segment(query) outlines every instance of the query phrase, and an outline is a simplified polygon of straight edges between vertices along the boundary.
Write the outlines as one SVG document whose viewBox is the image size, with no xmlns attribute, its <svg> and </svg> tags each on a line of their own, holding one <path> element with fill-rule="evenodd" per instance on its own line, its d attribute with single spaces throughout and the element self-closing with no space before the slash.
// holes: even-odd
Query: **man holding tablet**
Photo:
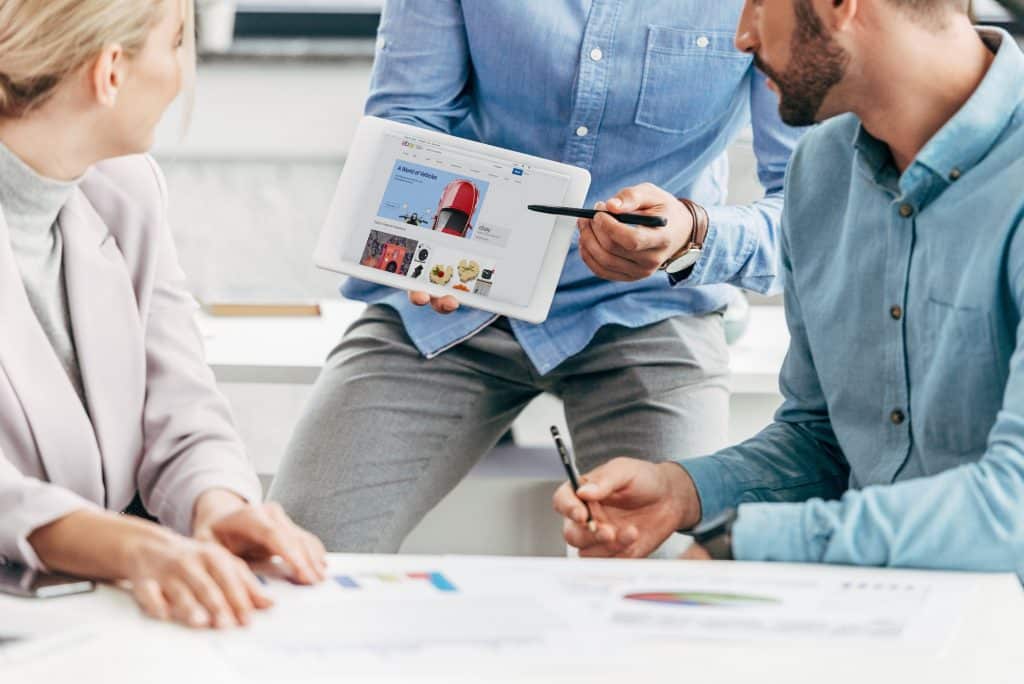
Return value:
<svg viewBox="0 0 1024 684">
<path fill-rule="evenodd" d="M 800 132 L 781 123 L 776 98 L 732 39 L 743 3 L 739 0 L 699 3 L 674 0 L 550 0 L 544 3 L 496 3 L 490 0 L 388 0 L 383 13 L 367 113 L 588 169 L 593 179 L 587 204 L 649 181 L 633 194 L 659 198 L 671 220 L 649 243 L 619 246 L 641 248 L 629 270 L 616 269 L 610 244 L 599 254 L 594 244 L 606 236 L 585 232 L 569 254 L 548 319 L 538 326 L 457 305 L 454 296 L 435 300 L 433 307 L 449 316 L 415 306 L 404 293 L 354 280 L 345 283 L 343 294 L 374 304 L 346 334 L 325 367 L 271 492 L 301 524 L 318 534 L 332 550 L 389 552 L 397 550 L 405 536 L 499 439 L 523 407 L 541 391 L 561 396 L 581 467 L 587 469 L 624 453 L 654 460 L 695 456 L 723 446 L 727 431 L 727 355 L 720 313 L 736 294 L 732 285 L 766 293 L 776 282 L 776 244 L 785 168 Z M 747 206 L 724 206 L 728 145 L 751 123 L 765 198 Z M 383 245 L 367 257 L 386 268 L 402 252 L 394 247 L 382 262 Z M 608 274 L 633 283 L 608 282 L 590 271 L 604 263 Z M 422 220 L 419 205 L 398 214 Z M 667 261 L 674 280 L 654 270 Z"/>
</svg>

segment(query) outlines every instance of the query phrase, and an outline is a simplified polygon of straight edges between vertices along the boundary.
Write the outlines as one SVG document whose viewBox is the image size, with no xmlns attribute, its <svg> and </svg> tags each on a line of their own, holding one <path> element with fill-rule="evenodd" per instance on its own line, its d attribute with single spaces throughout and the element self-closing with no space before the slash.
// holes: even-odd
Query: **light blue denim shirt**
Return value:
<svg viewBox="0 0 1024 684">
<path fill-rule="evenodd" d="M 803 561 L 890 566 L 1024 572 L 1024 192 L 1024 57 L 1012 37 L 989 29 L 982 34 L 997 53 L 990 71 L 966 105 L 932 138 L 902 175 L 895 169 L 887 146 L 872 138 L 852 115 L 838 117 L 809 134 L 799 146 L 789 172 L 782 244 L 787 316 L 792 342 L 780 379 L 785 401 L 772 425 L 745 444 L 684 464 L 697 485 L 706 519 L 738 503 L 740 514 L 734 529 L 734 556 L 747 560 Z"/>
<path fill-rule="evenodd" d="M 784 126 L 777 115 L 777 101 L 753 67 L 751 58 L 735 49 L 733 39 L 742 0 L 558 0 L 502 2 L 491 0 L 388 0 L 383 13 L 367 113 L 583 167 L 594 176 L 588 203 L 611 197 L 624 187 L 647 181 L 708 206 L 712 224 L 703 255 L 689 279 L 672 289 L 663 273 L 629 285 L 598 280 L 581 261 L 574 241 L 548 321 L 538 326 L 512 321 L 514 333 L 540 374 L 585 348 L 598 328 L 613 323 L 637 328 L 681 314 L 702 314 L 722 309 L 736 293 L 727 283 L 766 293 L 777 281 L 777 241 L 785 168 L 801 131 Z M 411 339 L 422 353 L 431 358 L 488 325 L 493 315 L 468 308 L 447 317 L 409 305 L 404 293 L 350 279 L 341 290 L 348 298 L 384 302 L 399 310 Z M 751 121 L 764 199 L 747 206 L 726 206 L 727 147 Z"/>
</svg>

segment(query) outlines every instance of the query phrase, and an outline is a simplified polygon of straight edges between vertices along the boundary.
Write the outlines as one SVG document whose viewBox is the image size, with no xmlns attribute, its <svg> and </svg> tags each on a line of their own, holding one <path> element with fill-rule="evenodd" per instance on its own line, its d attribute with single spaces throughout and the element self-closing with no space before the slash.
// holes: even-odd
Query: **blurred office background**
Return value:
<svg viewBox="0 0 1024 684">
<path fill-rule="evenodd" d="M 159 132 L 156 154 L 166 173 L 171 194 L 171 221 L 193 292 L 203 302 L 301 302 L 336 297 L 340 277 L 314 268 L 311 255 L 367 93 L 381 0 L 197 0 L 200 13 L 200 62 L 190 129 L 182 136 L 180 108 L 170 111 Z M 472 505 L 495 510 L 494 500 L 504 492 L 519 517 L 547 510 L 551 483 L 537 486 L 537 481 L 559 475 L 553 453 L 537 452 L 537 445 L 526 444 L 506 457 L 514 464 L 550 460 L 550 470 L 523 468 L 521 490 L 478 481 L 435 514 L 434 537 L 428 531 L 410 541 L 412 550 L 542 553 L 558 551 L 557 526 L 525 540 L 507 539 L 498 546 L 475 538 L 471 531 L 464 531 L 468 546 L 456 548 L 439 544 L 437 535 L 451 535 L 462 508 Z M 265 476 L 271 477 L 310 388 L 305 383 L 223 383 L 256 464 Z M 767 422 L 779 398 L 772 390 L 755 395 L 734 398 L 732 438 L 746 437 Z M 749 134 L 742 136 L 730 151 L 732 165 L 731 202 L 745 202 L 760 196 Z M 1012 15 L 992 0 L 974 3 L 980 20 L 1013 27 Z M 778 325 L 749 334 L 781 338 L 755 341 L 777 349 L 785 344 L 784 329 Z M 541 402 L 534 409 L 538 422 L 555 421 L 546 413 L 559 412 L 558 404 Z M 756 300 L 756 305 L 777 306 L 778 300 Z"/>
</svg>

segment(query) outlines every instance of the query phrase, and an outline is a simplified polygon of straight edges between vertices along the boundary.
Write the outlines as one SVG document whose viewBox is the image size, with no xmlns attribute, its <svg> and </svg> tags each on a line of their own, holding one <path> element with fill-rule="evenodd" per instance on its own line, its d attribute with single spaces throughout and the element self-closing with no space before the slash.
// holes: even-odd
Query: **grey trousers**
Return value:
<svg viewBox="0 0 1024 684">
<path fill-rule="evenodd" d="M 543 377 L 538 375 L 508 327 L 497 323 L 434 359 L 424 359 L 410 341 L 396 312 L 387 306 L 371 306 L 347 332 L 329 358 L 293 436 L 270 493 L 298 523 L 319 536 L 331 552 L 396 552 L 407 535 L 498 441 L 528 402 L 543 391 L 561 397 L 582 472 L 620 455 L 656 461 L 708 454 L 726 445 L 728 415 L 728 354 L 720 315 L 679 317 L 640 329 L 611 326 L 602 329 L 586 349 Z"/>
</svg>

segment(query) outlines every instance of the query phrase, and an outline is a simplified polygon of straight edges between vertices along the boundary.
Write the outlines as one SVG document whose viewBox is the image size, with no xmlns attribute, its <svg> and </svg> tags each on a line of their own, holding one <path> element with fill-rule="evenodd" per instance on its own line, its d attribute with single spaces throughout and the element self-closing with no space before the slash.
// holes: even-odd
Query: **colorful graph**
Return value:
<svg viewBox="0 0 1024 684">
<path fill-rule="evenodd" d="M 360 573 L 334 576 L 335 582 L 345 590 L 363 590 L 385 586 L 389 586 L 394 588 L 411 587 L 411 585 L 430 586 L 436 591 L 448 593 L 457 592 L 457 587 L 441 572 L 409 572 L 407 573 Z"/>
<path fill-rule="evenodd" d="M 782 602 L 776 598 L 768 597 L 728 593 L 663 591 L 664 592 L 645 592 L 626 594 L 624 600 L 667 605 L 701 607 L 722 607 L 778 604 Z"/>
</svg>

